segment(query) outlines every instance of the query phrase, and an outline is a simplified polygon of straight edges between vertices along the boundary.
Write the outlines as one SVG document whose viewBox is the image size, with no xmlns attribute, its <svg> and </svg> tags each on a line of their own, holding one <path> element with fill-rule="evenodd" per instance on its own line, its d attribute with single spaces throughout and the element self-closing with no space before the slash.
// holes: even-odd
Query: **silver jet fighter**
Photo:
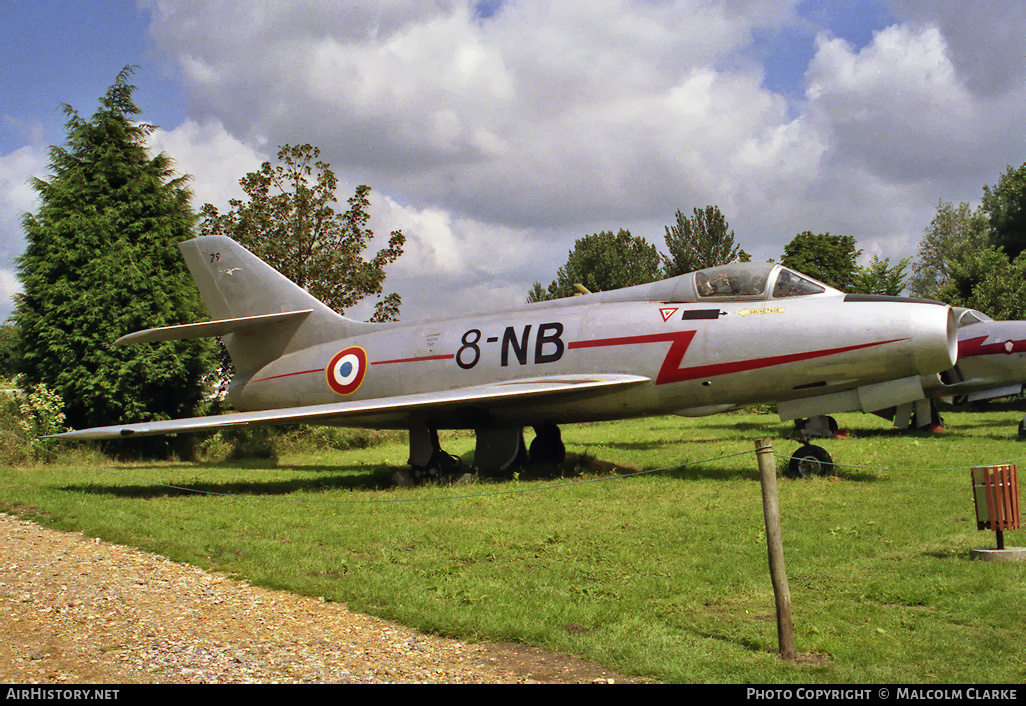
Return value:
<svg viewBox="0 0 1026 706">
<path fill-rule="evenodd" d="M 930 399 L 931 422 L 940 423 L 934 400 L 943 399 L 956 405 L 979 401 L 1021 395 L 1026 384 L 1026 320 L 995 321 L 977 310 L 955 309 L 959 321 L 958 342 L 958 362 L 952 369 L 942 373 L 939 380 L 924 380 L 924 386 Z M 1018 435 L 1026 438 L 1026 415 L 1019 424 Z M 927 419 L 917 408 L 911 421 Z M 896 415 L 895 423 L 904 422 L 904 415 Z"/>
<path fill-rule="evenodd" d="M 923 398 L 922 379 L 953 367 L 956 360 L 956 324 L 951 308 L 937 303 L 849 301 L 845 294 L 774 263 L 741 263 L 712 268 L 649 284 L 495 311 L 409 323 L 364 324 L 337 314 L 228 237 L 206 236 L 183 242 L 179 246 L 213 321 L 141 331 L 118 340 L 123 344 L 211 336 L 221 336 L 238 371 L 229 388 L 229 401 L 239 412 L 219 416 L 115 425 L 56 435 L 68 439 L 99 439 L 293 423 L 410 430 L 410 463 L 419 476 L 451 472 L 455 460 L 439 448 L 437 429 L 466 428 L 476 431 L 475 465 L 484 472 L 502 471 L 518 461 L 561 462 L 565 453 L 558 425 L 652 415 L 706 415 L 754 404 L 775 403 L 785 420 L 849 409 L 873 410 Z M 529 425 L 537 434 L 526 449 L 522 430 Z"/>
<path fill-rule="evenodd" d="M 933 397 L 951 397 L 957 403 L 962 403 L 1021 394 L 1026 380 L 1026 321 L 995 321 L 978 311 L 967 310 L 961 313 L 958 337 L 958 362 L 954 368 L 942 375 L 943 386 L 929 385 L 928 389 Z"/>
</svg>

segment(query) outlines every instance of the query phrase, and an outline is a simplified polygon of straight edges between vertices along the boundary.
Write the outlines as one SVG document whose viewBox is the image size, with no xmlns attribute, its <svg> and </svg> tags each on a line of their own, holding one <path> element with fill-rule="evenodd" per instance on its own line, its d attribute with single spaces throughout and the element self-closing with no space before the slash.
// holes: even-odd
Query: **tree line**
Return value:
<svg viewBox="0 0 1026 706">
<path fill-rule="evenodd" d="M 752 257 L 735 242 L 734 232 L 717 206 L 710 205 L 701 209 L 695 208 L 690 218 L 677 210 L 675 223 L 665 227 L 665 242 L 668 254 L 660 253 L 656 246 L 624 229 L 617 232 L 605 231 L 578 239 L 568 254 L 567 262 L 557 270 L 556 277 L 546 288 L 536 281 L 527 296 L 528 303 L 575 295 L 577 283 L 592 291 L 601 291 L 644 283 L 733 262 L 748 262 Z M 911 258 L 905 258 L 895 265 L 876 256 L 865 266 L 857 264 L 862 251 L 857 249 L 854 237 L 804 231 L 795 236 L 784 248 L 781 263 L 843 291 L 854 293 L 897 295 L 904 290 L 910 276 L 907 271 Z"/>
<path fill-rule="evenodd" d="M 848 293 L 913 296 L 979 310 L 997 319 L 1026 319 L 1026 163 L 1017 169 L 1008 167 L 996 185 L 983 187 L 982 204 L 974 210 L 969 203 L 939 202 L 934 219 L 926 228 L 915 259 L 907 257 L 892 265 L 889 258 L 874 256 L 865 266 L 857 263 L 862 252 L 853 236 L 802 231 L 784 246 L 780 263 Z M 600 232 L 577 239 L 565 262 L 547 288 L 537 281 L 528 293 L 528 303 L 573 296 L 579 283 L 590 291 L 602 291 L 643 283 L 737 261 L 750 261 L 750 256 L 735 241 L 735 235 L 717 206 L 708 205 L 687 217 L 678 209 L 674 224 L 666 226 L 664 240 L 668 254 L 661 254 L 654 244 L 625 230 Z"/>
</svg>

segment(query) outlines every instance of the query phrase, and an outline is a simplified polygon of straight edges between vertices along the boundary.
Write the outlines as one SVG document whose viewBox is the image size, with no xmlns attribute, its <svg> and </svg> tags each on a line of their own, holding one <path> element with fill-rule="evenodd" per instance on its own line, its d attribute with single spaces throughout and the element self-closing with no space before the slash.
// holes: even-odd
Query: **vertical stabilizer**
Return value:
<svg viewBox="0 0 1026 706">
<path fill-rule="evenodd" d="M 225 236 L 216 235 L 199 237 L 182 242 L 179 246 L 194 281 L 213 319 L 231 319 L 289 312 L 310 311 L 306 317 L 290 317 L 277 324 L 224 335 L 223 340 L 238 371 L 243 374 L 260 367 L 281 355 L 325 342 L 373 330 L 375 325 L 349 319 L 338 314 L 236 242 Z"/>
</svg>

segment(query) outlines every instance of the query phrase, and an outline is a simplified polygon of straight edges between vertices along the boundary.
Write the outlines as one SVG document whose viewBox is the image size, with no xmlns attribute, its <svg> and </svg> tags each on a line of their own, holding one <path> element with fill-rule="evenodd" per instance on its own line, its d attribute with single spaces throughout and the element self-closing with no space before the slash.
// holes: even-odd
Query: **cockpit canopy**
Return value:
<svg viewBox="0 0 1026 706">
<path fill-rule="evenodd" d="M 727 264 L 708 268 L 665 280 L 587 295 L 603 302 L 630 301 L 649 301 L 683 303 L 710 301 L 740 301 L 769 300 L 825 294 L 839 295 L 841 292 L 813 279 L 775 263 L 748 262 Z M 551 301 L 545 304 L 558 306 L 581 303 L 576 297 Z"/>
<path fill-rule="evenodd" d="M 699 300 L 728 298 L 732 299 L 767 298 L 776 299 L 825 293 L 828 287 L 794 271 L 772 263 L 732 263 L 725 265 L 705 269 L 683 276 L 686 278 L 693 277 L 695 289 Z"/>
</svg>

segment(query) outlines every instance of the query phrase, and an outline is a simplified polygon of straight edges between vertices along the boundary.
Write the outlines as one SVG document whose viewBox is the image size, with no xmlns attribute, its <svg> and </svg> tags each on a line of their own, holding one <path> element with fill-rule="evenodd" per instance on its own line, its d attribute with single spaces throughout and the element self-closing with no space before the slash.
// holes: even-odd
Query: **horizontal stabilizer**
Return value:
<svg viewBox="0 0 1026 706">
<path fill-rule="evenodd" d="M 123 336 L 117 340 L 115 344 L 130 344 L 224 336 L 230 333 L 239 333 L 258 329 L 285 322 L 300 322 L 312 313 L 312 309 L 208 321 L 142 330 Z"/>
<path fill-rule="evenodd" d="M 394 419 L 403 420 L 410 414 L 462 408 L 482 404 L 515 406 L 522 401 L 534 407 L 539 398 L 551 403 L 584 395 L 601 394 L 651 381 L 646 376 L 599 374 L 595 375 L 564 375 L 514 380 L 439 392 L 431 392 L 261 411 L 233 413 L 216 416 L 115 425 L 68 432 L 44 437 L 71 440 L 93 440 L 204 431 L 252 425 L 303 424 L 324 424 L 344 426 L 378 426 L 384 420 Z"/>
</svg>

